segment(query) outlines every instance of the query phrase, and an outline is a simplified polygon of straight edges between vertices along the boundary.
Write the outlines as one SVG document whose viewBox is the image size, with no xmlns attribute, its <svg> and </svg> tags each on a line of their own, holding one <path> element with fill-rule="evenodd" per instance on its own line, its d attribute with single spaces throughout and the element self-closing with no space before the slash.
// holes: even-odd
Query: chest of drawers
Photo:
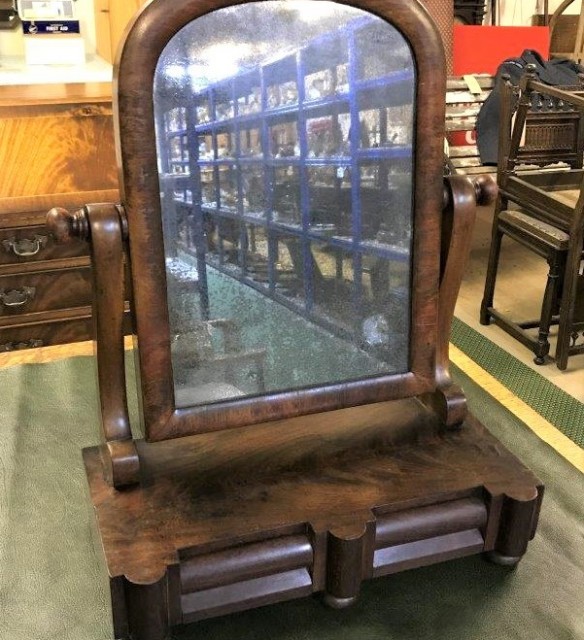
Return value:
<svg viewBox="0 0 584 640">
<path fill-rule="evenodd" d="M 0 200 L 0 352 L 91 339 L 92 335 L 91 308 L 92 299 L 91 270 L 87 244 L 79 241 L 66 245 L 57 245 L 45 226 L 46 211 L 55 205 L 75 209 L 89 202 L 118 200 L 118 192 L 114 190 L 97 191 Z"/>
<path fill-rule="evenodd" d="M 87 244 L 79 242 L 64 246 L 56 244 L 45 227 L 46 212 L 54 206 L 76 209 L 90 202 L 119 201 L 112 114 L 111 84 L 88 83 L 0 87 L 0 251 L 0 351 L 90 339 L 92 335 L 91 308 L 91 270 Z"/>
</svg>

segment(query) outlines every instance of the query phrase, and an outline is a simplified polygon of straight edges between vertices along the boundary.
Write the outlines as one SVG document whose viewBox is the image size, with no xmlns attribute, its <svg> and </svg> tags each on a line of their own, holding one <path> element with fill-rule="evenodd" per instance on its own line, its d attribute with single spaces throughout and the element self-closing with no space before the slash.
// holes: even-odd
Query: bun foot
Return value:
<svg viewBox="0 0 584 640">
<path fill-rule="evenodd" d="M 496 551 L 491 551 L 485 554 L 485 556 L 488 561 L 498 565 L 510 568 L 516 567 L 520 560 L 521 560 L 522 556 L 508 556 L 500 553 Z"/>
<path fill-rule="evenodd" d="M 343 598 L 335 597 L 329 593 L 325 593 L 323 597 L 324 603 L 328 606 L 335 609 L 342 609 L 347 608 L 352 605 L 358 600 L 358 596 L 349 597 Z"/>
</svg>

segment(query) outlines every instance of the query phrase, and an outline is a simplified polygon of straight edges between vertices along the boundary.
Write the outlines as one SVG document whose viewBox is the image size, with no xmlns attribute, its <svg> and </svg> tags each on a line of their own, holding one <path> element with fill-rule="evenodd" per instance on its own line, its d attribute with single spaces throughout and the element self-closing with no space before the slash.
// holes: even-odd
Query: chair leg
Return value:
<svg viewBox="0 0 584 640">
<path fill-rule="evenodd" d="M 494 303 L 494 294 L 502 241 L 503 234 L 498 229 L 492 236 L 483 297 L 480 309 L 480 323 L 487 326 L 490 322 L 490 315 L 489 308 L 492 308 Z"/>
<path fill-rule="evenodd" d="M 563 258 L 563 254 L 553 251 L 548 257 L 549 270 L 542 304 L 537 344 L 534 349 L 535 357 L 534 362 L 539 365 L 544 364 L 545 358 L 548 354 L 550 349 L 550 344 L 548 338 L 554 310 L 556 304 L 562 270 L 565 264 Z"/>
<path fill-rule="evenodd" d="M 497 274 L 500 256 L 502 239 L 502 233 L 499 229 L 498 222 L 499 213 L 508 207 L 508 199 L 499 196 L 496 201 L 494 213 L 490 249 L 483 297 L 480 309 L 480 323 L 487 326 L 490 322 L 490 317 L 489 308 L 492 308 L 494 303 L 494 293 Z"/>
<path fill-rule="evenodd" d="M 566 264 L 564 268 L 564 275 L 563 282 L 557 343 L 555 356 L 557 368 L 563 371 L 567 368 L 575 305 L 578 281 L 578 276 L 581 256 L 582 234 L 574 234 L 578 237 L 572 237 L 570 241 L 571 245 L 567 255 Z"/>
</svg>

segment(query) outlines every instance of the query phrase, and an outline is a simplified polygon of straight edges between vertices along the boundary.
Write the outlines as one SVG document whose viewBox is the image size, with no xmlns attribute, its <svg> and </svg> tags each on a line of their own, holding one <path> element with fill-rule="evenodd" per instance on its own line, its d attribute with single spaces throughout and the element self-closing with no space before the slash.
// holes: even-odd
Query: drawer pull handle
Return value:
<svg viewBox="0 0 584 640">
<path fill-rule="evenodd" d="M 42 248 L 45 247 L 48 241 L 48 236 L 36 235 L 32 238 L 34 239 L 22 238 L 17 240 L 16 238 L 10 238 L 3 241 L 3 245 L 8 252 L 12 251 L 16 256 L 23 257 L 29 257 L 37 255 Z"/>
<path fill-rule="evenodd" d="M 30 340 L 19 342 L 11 342 L 0 344 L 0 353 L 16 351 L 25 349 L 42 347 L 44 343 L 42 340 L 34 339 L 28 339 Z"/>
<path fill-rule="evenodd" d="M 22 307 L 34 298 L 37 289 L 33 287 L 24 287 L 19 290 L 9 290 L 11 291 L 0 290 L 0 300 L 5 307 Z"/>
</svg>

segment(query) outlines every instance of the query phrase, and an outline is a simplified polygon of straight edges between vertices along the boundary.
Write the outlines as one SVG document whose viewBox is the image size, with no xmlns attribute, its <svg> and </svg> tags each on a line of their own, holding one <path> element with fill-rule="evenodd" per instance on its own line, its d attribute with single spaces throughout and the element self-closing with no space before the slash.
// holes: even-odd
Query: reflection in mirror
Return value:
<svg viewBox="0 0 584 640">
<path fill-rule="evenodd" d="M 171 350 L 176 402 L 179 407 L 408 371 L 409 353 L 413 146 L 415 67 L 410 49 L 399 32 L 383 20 L 360 10 L 331 2 L 267 0 L 221 9 L 195 20 L 177 33 L 166 47 L 157 65 L 154 94 L 171 337 Z"/>
</svg>

